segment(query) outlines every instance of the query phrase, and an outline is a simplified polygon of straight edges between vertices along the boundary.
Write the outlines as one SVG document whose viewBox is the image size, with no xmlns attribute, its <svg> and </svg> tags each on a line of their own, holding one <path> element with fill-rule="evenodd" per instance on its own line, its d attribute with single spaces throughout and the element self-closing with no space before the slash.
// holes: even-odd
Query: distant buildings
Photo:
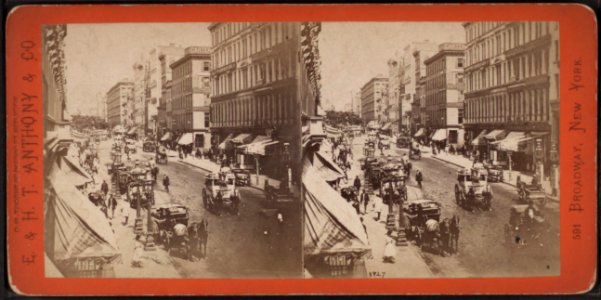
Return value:
<svg viewBox="0 0 601 300">
<path fill-rule="evenodd" d="M 173 75 L 170 89 L 171 93 L 172 113 L 173 124 L 172 129 L 177 133 L 178 139 L 178 143 L 182 145 L 191 145 L 195 148 L 209 149 L 211 145 L 210 122 L 210 81 L 211 49 L 208 47 L 189 47 L 185 49 L 184 56 L 174 62 L 170 66 Z"/>
<path fill-rule="evenodd" d="M 157 109 L 157 136 L 162 137 L 167 132 L 173 129 L 172 114 L 171 92 L 172 78 L 172 68 L 169 66 L 184 55 L 184 48 L 180 48 L 175 46 L 171 47 L 162 49 L 159 55 L 160 75 L 161 79 L 160 83 L 161 87 L 161 95 Z"/>
<path fill-rule="evenodd" d="M 365 125 L 372 121 L 375 121 L 379 123 L 383 122 L 384 102 L 388 92 L 388 78 L 380 75 L 369 80 L 361 89 L 361 116 Z"/>
<path fill-rule="evenodd" d="M 553 158 L 557 156 L 559 113 L 559 25 L 555 22 L 466 22 L 464 26 L 467 38 L 466 61 L 465 71 L 467 87 L 465 97 L 466 120 L 465 125 L 468 139 L 475 149 L 479 149 L 481 157 L 494 160 L 519 170 L 549 176 L 549 169 L 556 169 L 557 161 Z"/>
<path fill-rule="evenodd" d="M 396 58 L 392 59 L 389 59 L 387 63 L 388 65 L 388 76 L 389 80 L 388 89 L 386 100 L 384 104 L 384 115 L 386 120 L 394 124 L 391 129 L 394 133 L 398 132 L 399 126 L 399 109 L 400 93 L 400 89 L 402 82 L 402 75 L 401 70 L 403 61 Z"/>
<path fill-rule="evenodd" d="M 361 116 L 361 93 L 359 92 L 353 92 L 352 95 L 351 104 L 352 112 L 358 115 L 359 116 Z"/>
<path fill-rule="evenodd" d="M 134 82 L 125 79 L 118 82 L 108 91 L 106 96 L 107 102 L 107 117 L 110 128 L 113 128 L 117 125 L 121 125 L 124 127 L 132 126 L 133 122 L 130 103 L 133 102 L 133 96 Z"/>
<path fill-rule="evenodd" d="M 106 121 L 107 114 L 106 107 L 107 102 L 106 99 L 106 94 L 100 93 L 99 92 L 96 96 L 96 116 L 97 116 L 101 119 Z"/>
<path fill-rule="evenodd" d="M 426 67 L 425 90 L 425 102 L 428 131 L 434 133 L 429 137 L 442 146 L 449 145 L 456 147 L 462 147 L 464 143 L 463 121 L 464 117 L 463 100 L 464 78 L 463 80 L 464 54 L 465 44 L 457 43 L 444 43 L 439 46 L 439 52 L 424 61 Z"/>
<path fill-rule="evenodd" d="M 142 59 L 133 64 L 133 82 L 132 103 L 131 103 L 133 119 L 133 123 L 136 127 L 135 129 L 138 136 L 140 137 L 144 136 L 144 132 L 146 108 L 146 78 L 147 66 L 146 62 Z"/>
</svg>

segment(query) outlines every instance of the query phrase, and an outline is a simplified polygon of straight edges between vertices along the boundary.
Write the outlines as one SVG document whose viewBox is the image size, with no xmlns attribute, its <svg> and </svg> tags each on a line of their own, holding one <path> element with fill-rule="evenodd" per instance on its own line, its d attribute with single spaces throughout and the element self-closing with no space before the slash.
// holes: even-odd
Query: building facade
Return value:
<svg viewBox="0 0 601 300">
<path fill-rule="evenodd" d="M 146 118 L 145 117 L 146 108 L 145 110 L 146 86 L 146 77 L 147 67 L 144 59 L 141 59 L 136 62 L 132 66 L 134 74 L 133 77 L 133 87 L 131 109 L 132 107 L 131 113 L 133 117 L 133 123 L 136 128 L 136 132 L 139 137 L 143 136 L 144 132 L 145 122 Z"/>
<path fill-rule="evenodd" d="M 383 103 L 388 92 L 388 78 L 380 75 L 369 80 L 361 89 L 361 116 L 364 124 L 374 121 L 381 123 L 383 122 L 382 118 L 383 112 Z"/>
<path fill-rule="evenodd" d="M 46 133 L 57 130 L 68 124 L 70 118 L 64 109 L 66 106 L 66 86 L 64 52 L 64 40 L 67 34 L 67 29 L 65 25 L 57 25 L 53 26 L 44 26 L 44 31 L 42 44 L 43 62 L 42 60 L 43 98 L 44 112 L 45 116 L 44 121 L 44 132 L 46 138 Z"/>
<path fill-rule="evenodd" d="M 391 127 L 393 132 L 398 132 L 399 127 L 398 125 L 399 121 L 398 117 L 399 109 L 400 94 L 400 90 L 402 79 L 402 75 L 401 71 L 402 65 L 402 60 L 398 59 L 389 59 L 387 63 L 388 65 L 388 76 L 389 80 L 388 89 L 385 106 L 384 114 L 388 122 L 396 125 Z"/>
<path fill-rule="evenodd" d="M 438 52 L 436 48 L 436 50 L 429 48 L 418 49 L 413 52 L 414 68 L 414 77 L 416 80 L 414 99 L 411 106 L 412 110 L 411 114 L 412 118 L 410 125 L 410 130 L 413 135 L 417 134 L 419 137 L 428 134 L 426 131 L 427 127 L 426 98 L 425 87 L 426 89 L 426 68 L 424 62 L 427 59 Z M 417 133 L 422 129 L 419 134 Z"/>
<path fill-rule="evenodd" d="M 172 129 L 181 140 L 184 139 L 184 135 L 191 135 L 188 139 L 192 144 L 194 148 L 200 148 L 208 150 L 211 146 L 210 123 L 210 81 L 211 49 L 208 47 L 187 47 L 184 52 L 184 56 L 172 63 L 170 66 L 173 75 L 171 85 L 171 96 L 173 125 Z M 190 145 L 186 142 L 181 142 L 185 145 Z"/>
<path fill-rule="evenodd" d="M 265 151 L 266 156 L 271 152 L 271 158 L 261 163 L 264 171 L 281 169 L 283 161 L 300 161 L 300 126 L 301 105 L 303 97 L 315 97 L 315 91 L 307 92 L 307 74 L 303 74 L 301 61 L 309 54 L 301 53 L 301 23 L 288 22 L 284 23 L 244 23 L 217 23 L 210 25 L 213 43 L 211 79 L 211 130 L 214 137 L 213 145 L 221 147 L 225 141 L 231 140 L 238 144 L 246 142 L 253 138 L 265 137 L 274 141 Z M 234 156 L 239 164 L 248 164 L 249 160 L 236 148 L 228 152 Z M 300 166 L 292 166 L 294 177 L 298 179 L 300 175 Z M 310 111 L 315 109 L 302 107 Z"/>
<path fill-rule="evenodd" d="M 464 77 L 463 70 L 465 62 L 464 57 L 465 44 L 459 43 L 444 43 L 439 46 L 439 52 L 424 61 L 426 69 L 425 88 L 426 115 L 427 123 L 429 128 L 428 132 L 434 132 L 430 139 L 443 145 L 451 145 L 456 148 L 464 146 L 464 132 L 463 128 L 464 116 L 464 109 L 463 105 L 464 97 Z"/>
<path fill-rule="evenodd" d="M 160 75 L 161 79 L 160 83 L 161 87 L 161 94 L 157 108 L 157 136 L 161 138 L 164 134 L 172 129 L 171 92 L 172 70 L 169 66 L 184 55 L 184 48 L 174 46 L 163 49 L 159 55 Z M 169 110 L 168 107 L 167 102 L 169 105 Z"/>
<path fill-rule="evenodd" d="M 115 84 L 106 94 L 107 104 L 107 120 L 111 129 L 118 125 L 129 127 L 133 125 L 130 102 L 133 102 L 133 98 L 134 82 L 125 79 Z"/>
<path fill-rule="evenodd" d="M 421 53 L 434 52 L 434 53 L 438 51 L 438 45 L 425 39 L 424 41 L 412 42 L 403 49 L 403 53 L 399 61 L 401 64 L 400 70 L 401 83 L 400 81 L 398 107 L 399 131 L 411 131 L 412 112 L 411 114 L 412 104 L 415 99 L 417 78 L 415 76 L 415 61 L 414 53 L 417 51 Z M 420 64 L 419 68 L 426 68 Z"/>
<path fill-rule="evenodd" d="M 480 153 L 481 158 L 496 161 L 510 168 L 545 176 L 553 175 L 549 171 L 556 163 L 551 158 L 551 154 L 557 149 L 559 116 L 558 112 L 559 96 L 559 23 L 549 22 L 469 22 L 464 24 L 467 40 L 466 58 L 467 64 L 465 71 L 467 87 L 465 96 L 466 118 L 465 126 L 468 138 Z"/>
</svg>

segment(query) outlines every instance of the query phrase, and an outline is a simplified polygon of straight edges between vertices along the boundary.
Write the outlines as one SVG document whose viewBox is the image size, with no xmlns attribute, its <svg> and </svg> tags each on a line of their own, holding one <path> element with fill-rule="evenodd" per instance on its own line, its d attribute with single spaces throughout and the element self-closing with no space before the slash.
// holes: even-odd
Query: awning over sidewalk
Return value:
<svg viewBox="0 0 601 300">
<path fill-rule="evenodd" d="M 498 148 L 496 149 L 503 151 L 518 151 L 518 148 L 521 140 L 525 139 L 526 137 L 524 132 L 510 132 L 503 140 L 497 141 L 492 143 L 492 144 L 496 144 Z"/>
<path fill-rule="evenodd" d="M 435 133 L 434 134 L 431 139 L 435 141 L 442 141 L 447 139 L 447 133 L 446 129 L 437 129 Z"/>
<path fill-rule="evenodd" d="M 302 180 L 304 197 L 304 208 L 305 212 L 304 217 L 304 238 L 303 245 L 304 253 L 311 255 L 325 252 L 348 251 L 366 252 L 370 250 L 368 239 L 364 228 L 354 208 L 320 177 L 318 172 L 313 166 L 309 160 L 305 159 L 304 163 Z"/>
<path fill-rule="evenodd" d="M 185 133 L 179 138 L 178 143 L 180 145 L 189 145 L 193 143 L 193 137 L 192 133 Z"/>
<path fill-rule="evenodd" d="M 48 205 L 48 211 L 45 221 L 45 227 L 49 232 L 50 238 L 46 242 L 46 250 L 51 258 L 55 260 L 63 260 L 72 258 L 101 257 L 112 259 L 116 258 L 120 255 L 114 234 L 107 219 L 100 209 L 91 203 L 72 183 L 65 180 L 64 171 L 55 163 L 49 177 L 51 186 L 55 193 L 55 197 L 50 197 Z"/>
<path fill-rule="evenodd" d="M 486 130 L 482 130 L 478 136 L 474 138 L 471 142 L 471 145 L 476 146 L 485 145 L 486 142 L 484 138 L 486 134 Z"/>
<path fill-rule="evenodd" d="M 126 133 L 129 135 L 135 134 L 137 130 L 137 127 L 133 126 L 135 127 L 130 128 L 128 132 Z"/>
<path fill-rule="evenodd" d="M 168 132 L 164 134 L 160 140 L 161 141 L 167 141 L 171 140 L 171 134 L 172 133 Z"/>
<path fill-rule="evenodd" d="M 414 136 L 415 137 L 419 137 L 424 136 L 424 129 L 422 128 L 420 128 L 416 133 Z"/>
<path fill-rule="evenodd" d="M 380 129 L 383 130 L 389 130 L 391 126 L 392 123 L 391 122 L 387 122 L 387 123 L 383 125 Z"/>
<path fill-rule="evenodd" d="M 379 127 L 378 123 L 376 122 L 378 121 L 373 120 L 369 122 L 368 123 L 366 127 L 370 129 L 378 129 Z"/>
<path fill-rule="evenodd" d="M 124 133 L 125 131 L 125 129 L 121 126 L 123 125 L 117 125 L 113 128 L 113 132 L 118 133 Z"/>
<path fill-rule="evenodd" d="M 226 144 L 232 139 L 233 135 L 233 134 L 230 133 L 219 145 L 218 148 L 222 150 L 224 150 L 226 148 Z"/>
<path fill-rule="evenodd" d="M 249 145 L 244 145 L 246 148 L 246 153 L 250 154 L 265 155 L 265 150 L 267 146 L 273 145 L 279 143 L 279 141 L 274 141 L 270 139 L 268 140 L 260 141 L 255 143 L 247 144 Z"/>
<path fill-rule="evenodd" d="M 82 186 L 93 181 L 92 177 L 80 166 L 78 162 L 74 161 L 71 157 L 65 156 L 61 159 L 62 161 L 60 167 L 63 171 L 63 174 L 61 175 L 65 181 L 70 183 L 75 186 Z"/>
<path fill-rule="evenodd" d="M 327 156 L 323 155 L 318 152 L 317 151 L 314 155 L 312 163 L 313 166 L 319 175 L 322 179 L 328 182 L 332 182 L 345 177 L 344 172 L 341 168 L 329 158 Z"/>
<path fill-rule="evenodd" d="M 251 140 L 251 134 L 247 133 L 240 133 L 235 137 L 230 140 L 234 143 L 242 144 L 249 143 Z"/>
<path fill-rule="evenodd" d="M 484 136 L 485 139 L 490 140 L 499 140 L 502 136 L 504 134 L 504 130 L 500 130 L 497 129 L 493 130 Z"/>
</svg>

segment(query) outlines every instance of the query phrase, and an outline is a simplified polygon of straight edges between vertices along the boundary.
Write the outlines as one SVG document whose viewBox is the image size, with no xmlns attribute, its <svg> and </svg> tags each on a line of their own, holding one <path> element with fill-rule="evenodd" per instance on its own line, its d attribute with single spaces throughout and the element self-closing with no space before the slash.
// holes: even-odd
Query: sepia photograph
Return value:
<svg viewBox="0 0 601 300">
<path fill-rule="evenodd" d="M 304 210 L 303 262 L 306 278 L 440 278 L 556 276 L 560 275 L 559 234 L 559 22 L 512 22 L 359 22 L 310 24 L 307 56 L 320 74 L 312 96 L 302 109 L 303 157 L 302 191 Z"/>
<path fill-rule="evenodd" d="M 300 23 L 128 23 L 47 25 L 43 29 L 43 67 L 45 166 L 45 277 L 142 278 L 302 278 L 302 208 L 300 200 L 301 151 L 300 100 L 307 86 L 308 72 L 297 58 L 302 41 Z"/>
</svg>

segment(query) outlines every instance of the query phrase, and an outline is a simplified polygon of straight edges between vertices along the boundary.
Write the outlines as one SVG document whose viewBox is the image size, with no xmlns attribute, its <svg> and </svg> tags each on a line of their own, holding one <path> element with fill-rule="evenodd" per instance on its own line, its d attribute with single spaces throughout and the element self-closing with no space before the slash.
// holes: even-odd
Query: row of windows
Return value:
<svg viewBox="0 0 601 300">
<path fill-rule="evenodd" d="M 548 74 L 549 70 L 548 64 L 549 58 L 549 49 L 539 49 L 523 55 L 515 57 L 497 64 L 488 66 L 476 71 L 469 72 L 467 76 L 467 92 L 475 91 L 492 87 L 535 76 L 544 75 Z"/>
<path fill-rule="evenodd" d="M 230 93 L 265 84 L 293 77 L 295 72 L 295 65 L 292 57 L 277 57 L 266 61 L 258 63 L 256 63 L 246 67 L 237 69 L 232 72 L 226 74 L 222 74 L 215 77 L 212 94 L 217 96 Z"/>
<path fill-rule="evenodd" d="M 511 121 L 548 121 L 549 107 L 548 89 L 540 88 L 542 89 L 533 89 L 515 93 L 508 94 L 494 95 L 474 99 L 466 100 L 465 105 L 467 116 L 467 123 L 501 123 Z"/>
<path fill-rule="evenodd" d="M 217 68 L 248 58 L 249 56 L 261 51 L 272 47 L 285 41 L 290 39 L 293 34 L 298 30 L 298 23 L 267 23 L 259 29 L 251 32 L 243 37 L 239 38 L 228 44 L 220 47 L 211 54 L 213 65 Z M 219 43 L 213 43 L 214 46 L 219 46 Z"/>
<path fill-rule="evenodd" d="M 499 55 L 506 51 L 540 38 L 550 33 L 550 22 L 522 22 L 512 26 L 508 26 L 504 29 L 501 30 L 477 43 L 470 45 L 466 51 L 467 64 L 468 66 Z"/>
<path fill-rule="evenodd" d="M 235 23 L 225 23 L 220 25 L 212 31 L 212 42 L 214 46 L 226 40 L 235 35 L 239 32 L 251 26 L 253 24 L 249 22 L 237 22 Z"/>
<path fill-rule="evenodd" d="M 239 99 L 226 101 L 212 104 L 211 108 L 213 120 L 212 121 L 214 126 L 219 127 L 250 126 L 262 121 L 268 121 L 274 124 L 281 124 L 291 121 L 294 117 L 294 103 L 295 95 L 292 93 L 275 93 L 270 95 L 255 97 L 250 97 Z"/>
</svg>

